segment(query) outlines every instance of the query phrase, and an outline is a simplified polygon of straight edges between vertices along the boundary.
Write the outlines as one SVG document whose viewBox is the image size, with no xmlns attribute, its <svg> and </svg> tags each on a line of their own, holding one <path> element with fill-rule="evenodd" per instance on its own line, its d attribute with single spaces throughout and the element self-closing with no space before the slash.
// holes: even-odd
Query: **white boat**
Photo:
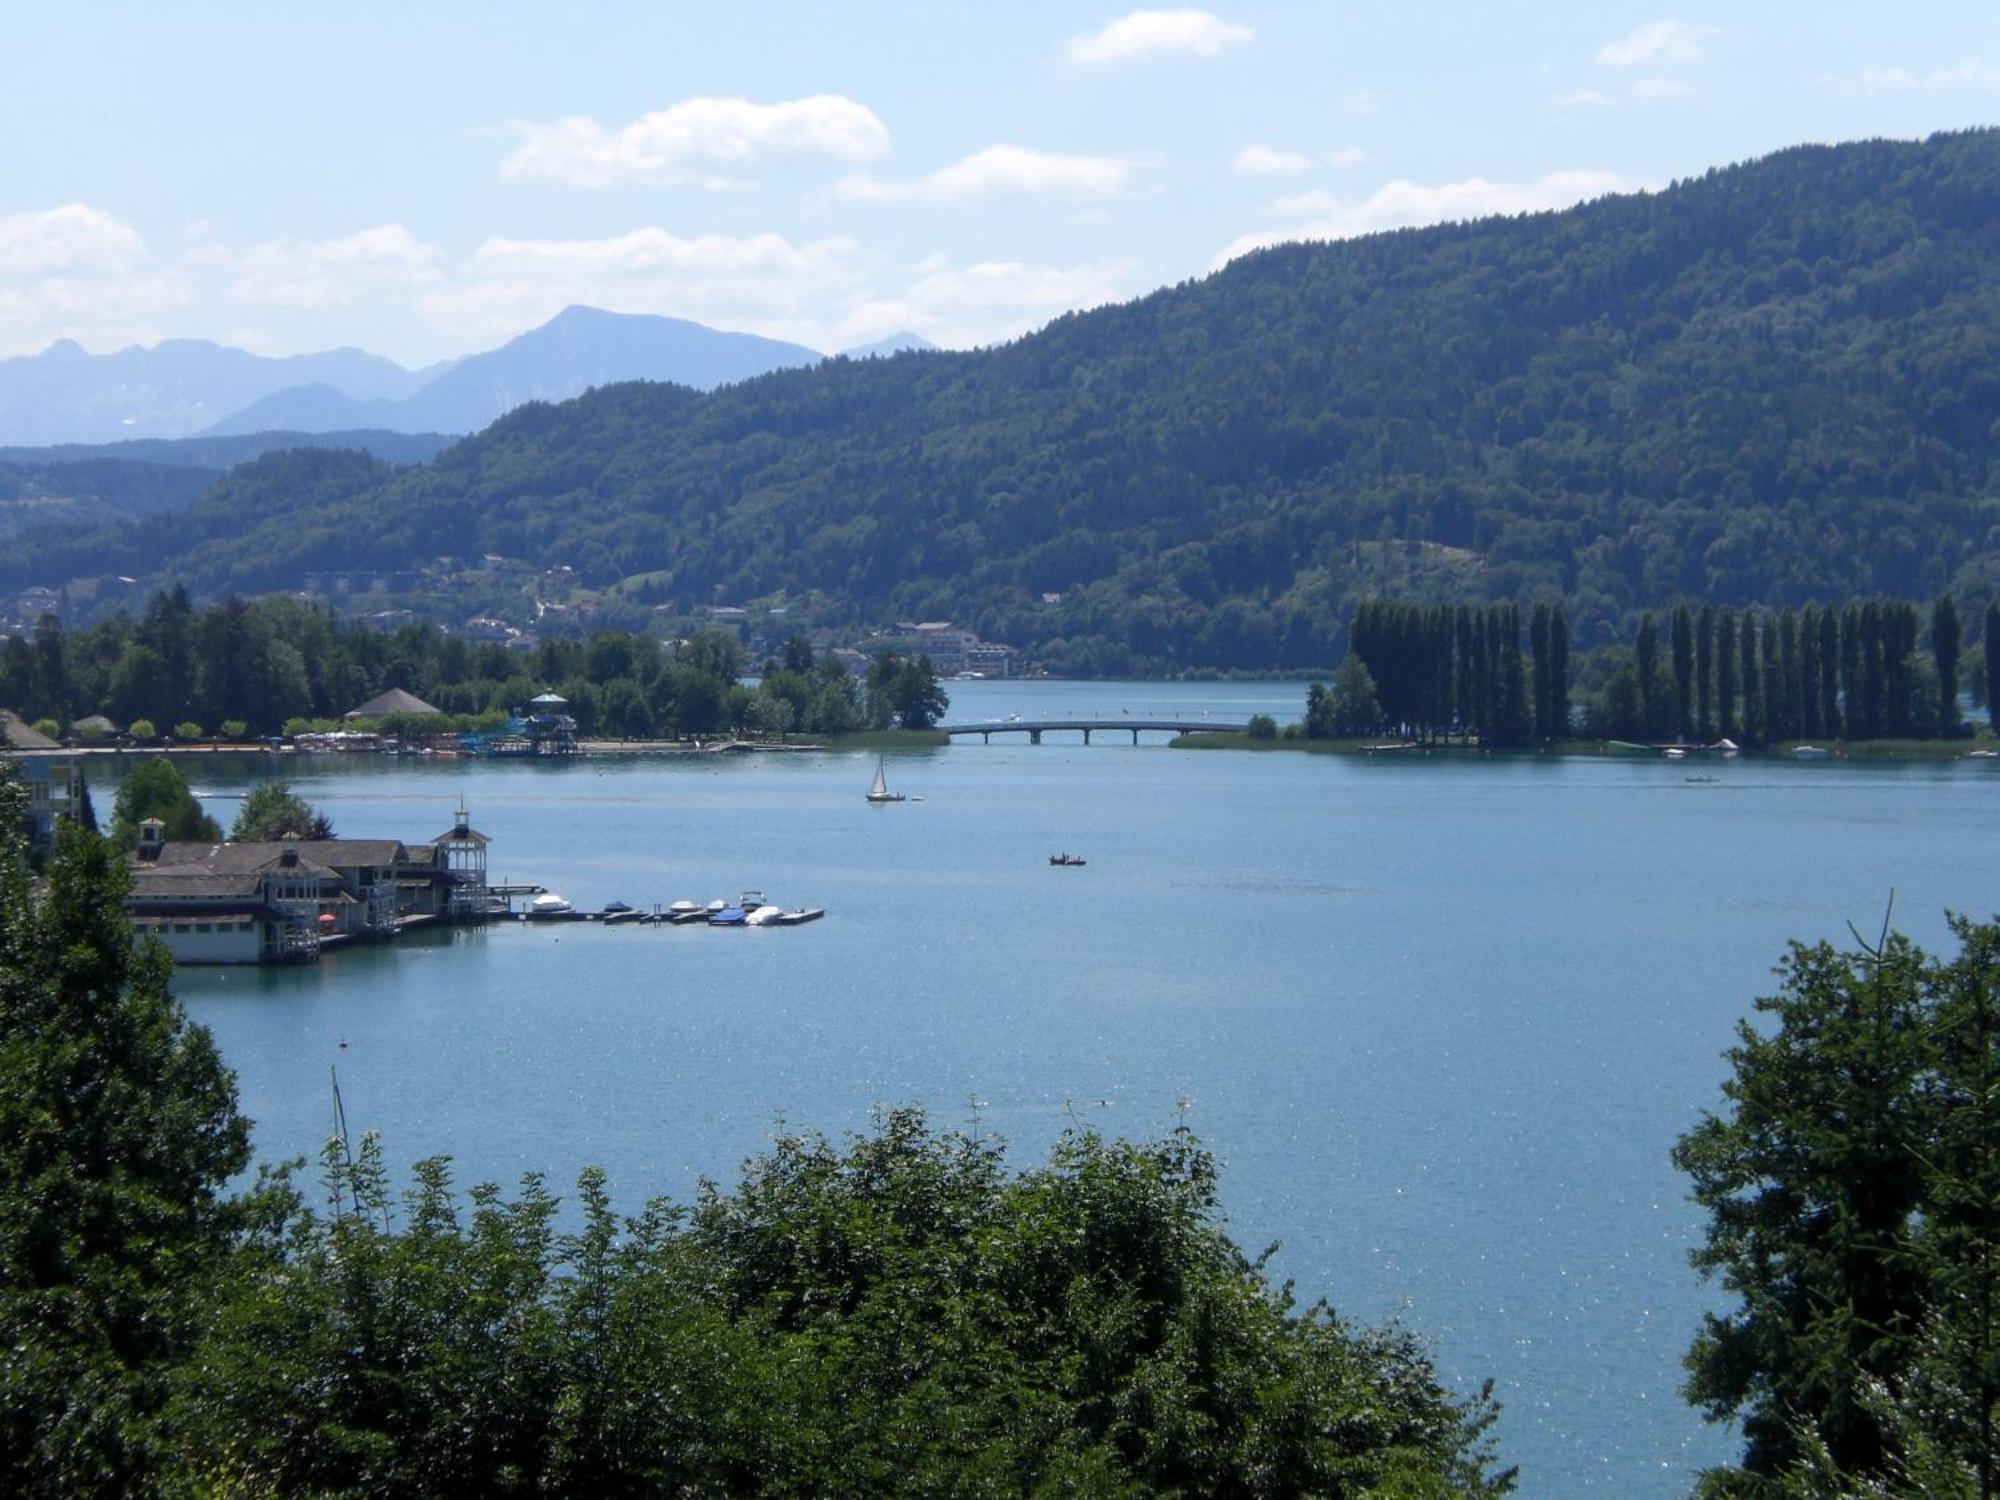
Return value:
<svg viewBox="0 0 2000 1500">
<path fill-rule="evenodd" d="M 755 927 L 777 925 L 784 912 L 782 908 L 773 904 L 762 904 L 749 911 L 745 919 L 745 925 Z"/>
<path fill-rule="evenodd" d="M 571 915 L 574 911 L 573 905 L 560 895 L 551 891 L 535 896 L 530 902 L 526 914 L 532 918 L 542 918 Z"/>
<path fill-rule="evenodd" d="M 866 801 L 872 804 L 899 802 L 907 800 L 902 794 L 893 793 L 887 790 L 883 758 L 878 757 L 878 764 L 870 790 L 866 795 Z"/>
<path fill-rule="evenodd" d="M 1790 752 L 1790 756 L 1795 759 L 1806 760 L 1817 760 L 1829 758 L 1831 753 L 1828 749 L 1807 744 L 1794 747 Z"/>
</svg>

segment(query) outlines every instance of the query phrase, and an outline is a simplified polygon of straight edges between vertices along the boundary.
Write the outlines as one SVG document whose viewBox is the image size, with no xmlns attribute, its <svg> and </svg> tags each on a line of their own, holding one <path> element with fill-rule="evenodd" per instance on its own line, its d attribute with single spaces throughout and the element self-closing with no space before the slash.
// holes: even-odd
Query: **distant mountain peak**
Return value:
<svg viewBox="0 0 2000 1500">
<path fill-rule="evenodd" d="M 884 338 L 843 350 L 842 354 L 847 358 L 860 359 L 890 356 L 904 351 L 925 352 L 937 350 L 938 346 L 920 335 L 910 331 L 899 331 Z"/>
<path fill-rule="evenodd" d="M 564 401 L 595 387 L 637 380 L 672 383 L 705 391 L 784 368 L 817 365 L 823 354 L 803 346 L 656 314 L 618 312 L 576 303 L 496 348 L 456 360 L 422 380 L 420 388 L 402 399 L 363 401 L 302 383 L 267 395 L 206 429 L 212 435 L 245 434 L 275 428 L 309 431 L 372 428 L 411 433 L 436 432 L 463 434 L 479 430 L 528 400 Z"/>
</svg>

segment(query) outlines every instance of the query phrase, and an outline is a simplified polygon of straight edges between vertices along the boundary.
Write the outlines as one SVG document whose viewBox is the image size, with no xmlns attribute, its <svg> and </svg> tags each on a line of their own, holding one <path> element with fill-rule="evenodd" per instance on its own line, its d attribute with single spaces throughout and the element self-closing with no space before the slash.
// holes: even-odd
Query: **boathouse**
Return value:
<svg viewBox="0 0 2000 1500">
<path fill-rule="evenodd" d="M 165 841 L 163 823 L 149 818 L 141 823 L 125 908 L 138 936 L 158 936 L 178 962 L 202 964 L 254 964 L 302 961 L 318 956 L 323 914 L 351 903 L 334 871 L 301 854 L 299 841 L 235 845 L 198 845 Z M 206 851 L 208 858 L 184 857 L 189 850 Z"/>
<path fill-rule="evenodd" d="M 485 916 L 490 895 L 486 874 L 487 836 L 470 827 L 468 813 L 460 806 L 453 828 L 429 842 L 410 846 L 398 840 L 344 839 L 224 842 L 168 841 L 158 819 L 142 822 L 125 908 L 136 926 L 161 938 L 178 961 L 190 963 L 268 963 L 313 956 L 326 941 L 385 941 L 407 927 L 437 921 L 478 921 Z"/>
</svg>

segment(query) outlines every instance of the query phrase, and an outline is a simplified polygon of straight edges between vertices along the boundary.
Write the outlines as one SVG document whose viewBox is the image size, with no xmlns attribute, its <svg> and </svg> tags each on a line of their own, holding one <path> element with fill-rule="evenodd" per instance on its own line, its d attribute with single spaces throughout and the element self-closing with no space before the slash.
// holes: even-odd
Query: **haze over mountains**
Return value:
<svg viewBox="0 0 2000 1500">
<path fill-rule="evenodd" d="M 414 371 L 356 349 L 272 359 L 202 340 L 175 340 L 98 357 L 65 340 L 38 355 L 0 360 L 0 444 L 19 446 L 103 443 L 131 439 L 245 435 L 269 431 L 324 433 L 368 430 L 459 435 L 478 430 L 527 400 L 565 400 L 595 386 L 629 380 L 667 381 L 707 390 L 777 369 L 817 363 L 825 356 L 801 345 L 713 329 L 680 319 L 570 307 L 549 322 L 494 350 Z M 858 356 L 931 346 L 914 335 L 902 334 L 851 352 Z"/>
<path fill-rule="evenodd" d="M 2000 131 L 1794 149 L 1641 195 L 1608 198 L 1570 210 L 1274 248 L 1134 302 L 1075 315 L 997 349 L 785 369 L 705 394 L 674 385 L 615 384 L 568 403 L 525 407 L 421 466 L 393 470 L 359 453 L 275 453 L 232 471 L 183 515 L 0 545 L 0 586 L 128 573 L 210 597 L 295 587 L 314 570 L 413 567 L 435 557 L 492 554 L 571 569 L 585 586 L 647 605 L 783 600 L 846 619 L 951 618 L 1075 672 L 1304 668 L 1337 661 L 1357 598 L 1565 598 L 1582 639 L 1614 638 L 1637 610 L 1683 599 L 1774 606 L 1882 594 L 1987 596 L 2000 580 Z"/>
</svg>

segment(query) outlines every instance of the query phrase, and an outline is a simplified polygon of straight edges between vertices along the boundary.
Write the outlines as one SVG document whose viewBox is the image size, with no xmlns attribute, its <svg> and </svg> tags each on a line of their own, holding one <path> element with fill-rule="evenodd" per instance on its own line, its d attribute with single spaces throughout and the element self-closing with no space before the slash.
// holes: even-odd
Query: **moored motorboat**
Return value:
<svg viewBox="0 0 2000 1500">
<path fill-rule="evenodd" d="M 663 919 L 674 924 L 679 924 L 703 920 L 707 915 L 707 909 L 700 904 L 687 900 L 677 900 L 669 905 L 662 914 Z"/>
<path fill-rule="evenodd" d="M 530 901 L 526 914 L 530 919 L 546 919 L 574 916 L 574 906 L 559 894 L 552 892 L 545 892 L 536 896 Z"/>
<path fill-rule="evenodd" d="M 722 927 L 746 926 L 748 914 L 742 906 L 726 905 L 720 909 L 709 913 L 707 917 L 708 925 Z"/>
<path fill-rule="evenodd" d="M 1087 862 L 1084 857 L 1073 855 L 1066 853 L 1049 855 L 1049 862 L 1050 866 L 1065 867 L 1083 867 Z"/>
<path fill-rule="evenodd" d="M 777 925 L 783 914 L 783 908 L 767 903 L 748 910 L 745 920 L 745 926 L 759 927 Z"/>
</svg>

